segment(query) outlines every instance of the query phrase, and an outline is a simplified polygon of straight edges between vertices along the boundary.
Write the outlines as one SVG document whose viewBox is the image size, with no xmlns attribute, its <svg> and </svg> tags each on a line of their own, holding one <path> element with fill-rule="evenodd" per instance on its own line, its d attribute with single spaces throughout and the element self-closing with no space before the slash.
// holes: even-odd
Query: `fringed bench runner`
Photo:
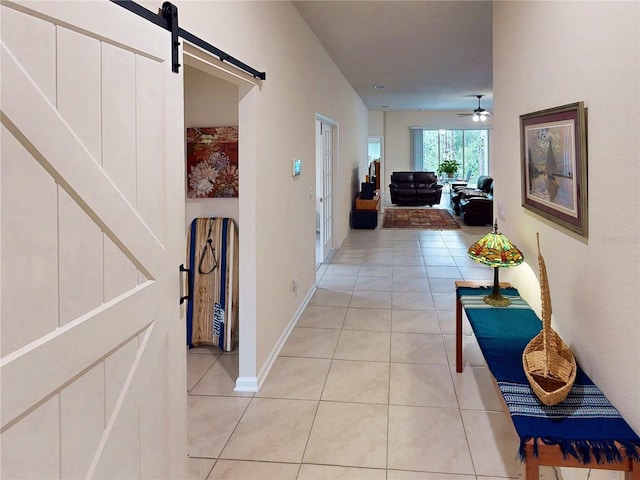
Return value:
<svg viewBox="0 0 640 480">
<path fill-rule="evenodd" d="M 472 282 L 456 281 L 456 372 L 462 372 L 462 307 L 464 309 L 485 359 L 505 402 L 520 440 L 519 456 L 524 463 L 524 480 L 538 480 L 540 465 L 591 468 L 624 471 L 626 480 L 640 480 L 640 439 L 600 390 L 579 367 L 574 384 L 568 396 L 563 402 L 551 407 L 542 404 L 534 394 L 526 378 L 522 363 L 522 353 L 528 342 L 539 333 L 542 327 L 541 321 L 525 301 L 519 296 L 518 291 L 507 284 L 500 284 L 502 293 L 513 301 L 509 307 L 493 307 L 485 304 L 482 297 L 490 292 L 489 288 L 475 286 Z"/>
</svg>

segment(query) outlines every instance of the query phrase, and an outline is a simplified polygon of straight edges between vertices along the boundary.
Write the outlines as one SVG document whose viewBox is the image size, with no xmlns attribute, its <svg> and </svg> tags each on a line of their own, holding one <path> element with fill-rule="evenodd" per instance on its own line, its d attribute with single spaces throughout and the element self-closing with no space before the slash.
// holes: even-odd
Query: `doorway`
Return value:
<svg viewBox="0 0 640 480">
<path fill-rule="evenodd" d="M 384 183 L 382 179 L 384 170 L 384 137 L 380 136 L 368 136 L 368 174 L 371 178 L 375 177 L 376 189 L 382 190 L 382 186 Z M 375 161 L 379 162 L 379 167 L 374 169 Z"/>
<path fill-rule="evenodd" d="M 316 140 L 316 254 L 316 269 L 330 257 L 332 249 L 333 219 L 333 169 L 334 159 L 333 154 L 336 135 L 337 124 L 327 118 L 317 115 L 315 124 Z"/>
<path fill-rule="evenodd" d="M 235 118 L 238 126 L 242 131 L 242 139 L 237 147 L 240 161 L 239 178 L 239 187 L 242 192 L 238 199 L 209 199 L 216 202 L 216 213 L 234 218 L 242 232 L 239 236 L 239 250 L 242 255 L 238 271 L 239 278 L 255 278 L 256 266 L 255 258 L 256 244 L 255 226 L 256 208 L 256 183 L 255 168 L 257 156 L 255 150 L 256 136 L 255 107 L 257 95 L 261 82 L 247 74 L 243 73 L 185 41 L 183 48 L 183 64 L 188 67 L 191 75 L 197 75 L 204 86 L 203 91 L 188 94 L 210 96 L 209 100 L 215 100 L 218 111 L 222 108 L 234 114 L 226 118 L 213 118 L 202 108 L 192 112 L 190 119 L 198 122 L 219 121 L 228 122 Z M 258 381 L 256 358 L 256 333 L 257 314 L 255 306 L 256 292 L 256 283 L 241 281 L 239 288 L 239 310 L 238 333 L 238 375 L 235 381 L 235 390 L 253 392 L 257 391 Z M 209 209 L 211 205 L 205 201 L 200 200 L 194 204 L 190 204 L 186 213 L 186 223 L 190 224 L 191 216 L 212 216 Z M 193 99 L 186 99 L 184 104 L 193 104 Z M 211 87 L 219 91 L 220 95 L 215 95 Z M 209 78 L 208 88 L 204 76 Z M 225 91 L 230 98 L 225 101 Z M 206 102 L 202 99 L 202 104 L 206 107 Z"/>
</svg>

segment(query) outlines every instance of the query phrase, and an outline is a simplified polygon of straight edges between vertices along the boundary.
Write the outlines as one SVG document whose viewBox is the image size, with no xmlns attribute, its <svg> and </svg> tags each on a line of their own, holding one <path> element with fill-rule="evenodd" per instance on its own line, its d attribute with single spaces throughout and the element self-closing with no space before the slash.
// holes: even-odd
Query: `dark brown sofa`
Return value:
<svg viewBox="0 0 640 480">
<path fill-rule="evenodd" d="M 391 181 L 389 188 L 392 204 L 407 206 L 418 206 L 439 204 L 441 199 L 442 191 L 443 186 L 437 183 L 437 177 L 434 172 L 425 172 L 418 171 L 414 172 L 393 172 L 391 176 Z"/>
</svg>

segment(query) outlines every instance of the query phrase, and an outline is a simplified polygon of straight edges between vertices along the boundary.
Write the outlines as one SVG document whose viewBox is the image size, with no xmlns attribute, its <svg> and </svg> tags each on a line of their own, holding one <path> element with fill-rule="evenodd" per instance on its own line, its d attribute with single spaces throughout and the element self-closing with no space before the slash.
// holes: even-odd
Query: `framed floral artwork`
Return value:
<svg viewBox="0 0 640 480">
<path fill-rule="evenodd" d="M 584 237 L 588 236 L 587 165 L 587 138 L 586 109 L 582 101 L 520 116 L 522 191 L 522 206 L 535 213 Z"/>
<path fill-rule="evenodd" d="M 187 198 L 237 198 L 239 181 L 238 172 L 238 126 L 229 126 L 225 127 L 187 128 Z"/>
</svg>

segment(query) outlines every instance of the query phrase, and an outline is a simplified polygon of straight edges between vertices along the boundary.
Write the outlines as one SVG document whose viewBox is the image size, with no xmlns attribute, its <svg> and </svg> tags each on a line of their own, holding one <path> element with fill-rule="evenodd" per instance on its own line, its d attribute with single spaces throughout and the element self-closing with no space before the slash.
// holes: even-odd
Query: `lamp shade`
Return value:
<svg viewBox="0 0 640 480">
<path fill-rule="evenodd" d="M 493 232 L 489 233 L 469 247 L 468 252 L 469 257 L 475 261 L 493 267 L 508 267 L 520 265 L 523 262 L 524 258 L 520 250 L 508 240 L 508 238 L 502 234 L 497 232 L 497 221 Z"/>
<path fill-rule="evenodd" d="M 505 236 L 498 232 L 497 220 L 494 225 L 494 230 L 469 247 L 468 252 L 469 257 L 475 261 L 489 266 L 494 268 L 494 279 L 492 293 L 483 297 L 485 303 L 497 307 L 506 307 L 512 302 L 500 293 L 499 278 L 498 272 L 500 267 L 510 267 L 519 265 L 523 262 L 524 258 L 519 249 L 508 240 Z"/>
</svg>

